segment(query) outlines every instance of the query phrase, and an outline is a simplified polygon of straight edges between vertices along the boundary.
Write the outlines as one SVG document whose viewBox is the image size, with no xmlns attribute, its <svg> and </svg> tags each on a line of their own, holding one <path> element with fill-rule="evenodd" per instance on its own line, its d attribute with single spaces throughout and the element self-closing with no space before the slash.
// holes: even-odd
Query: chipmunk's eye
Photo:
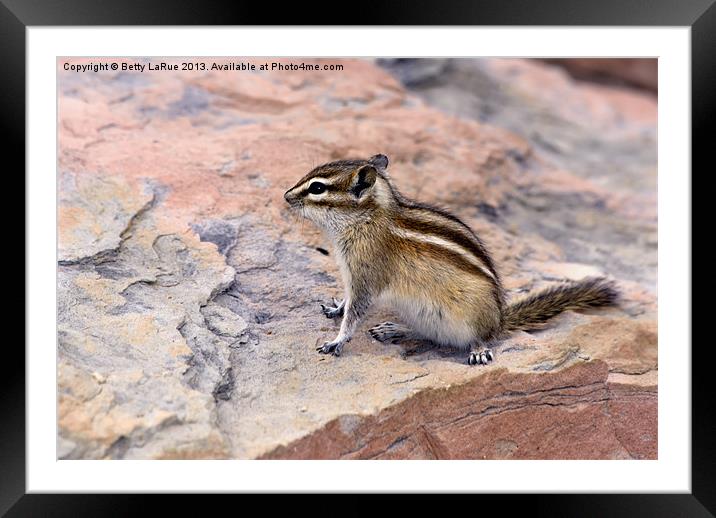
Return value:
<svg viewBox="0 0 716 518">
<path fill-rule="evenodd" d="M 313 182 L 309 187 L 308 192 L 312 194 L 319 194 L 323 193 L 326 189 L 326 185 L 320 182 Z"/>
</svg>

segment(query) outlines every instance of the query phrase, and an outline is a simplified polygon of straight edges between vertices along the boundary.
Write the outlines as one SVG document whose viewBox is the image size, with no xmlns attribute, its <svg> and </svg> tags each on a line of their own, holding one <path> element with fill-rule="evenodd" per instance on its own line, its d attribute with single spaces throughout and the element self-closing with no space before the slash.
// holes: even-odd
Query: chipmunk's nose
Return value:
<svg viewBox="0 0 716 518">
<path fill-rule="evenodd" d="M 291 190 L 288 190 L 284 195 L 284 199 L 289 203 L 290 203 L 296 198 L 291 194 Z"/>
</svg>

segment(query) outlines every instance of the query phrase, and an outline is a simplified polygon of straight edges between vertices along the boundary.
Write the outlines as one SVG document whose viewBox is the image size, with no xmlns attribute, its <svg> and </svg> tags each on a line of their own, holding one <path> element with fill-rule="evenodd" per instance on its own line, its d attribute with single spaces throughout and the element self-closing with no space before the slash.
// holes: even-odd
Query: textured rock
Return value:
<svg viewBox="0 0 716 518">
<path fill-rule="evenodd" d="M 344 71 L 127 73 L 76 74 L 59 70 L 59 219 L 58 328 L 59 458 L 656 458 L 657 448 L 656 215 L 656 101 L 648 94 L 576 82 L 553 66 L 521 60 L 344 61 Z M 328 160 L 381 152 L 391 157 L 391 173 L 404 194 L 447 207 L 473 227 L 488 244 L 512 295 L 564 279 L 603 273 L 616 279 L 624 295 L 620 308 L 561 315 L 539 333 L 517 333 L 498 346 L 496 364 L 480 368 L 466 366 L 463 353 L 416 342 L 400 345 L 378 344 L 365 332 L 372 323 L 391 318 L 390 308 L 374 308 L 340 359 L 316 354 L 314 346 L 336 333 L 338 323 L 323 318 L 318 304 L 342 293 L 340 277 L 325 237 L 286 210 L 282 193 L 312 166 Z"/>
<path fill-rule="evenodd" d="M 658 91 L 658 62 L 656 58 L 634 58 L 630 59 L 606 58 L 559 58 L 543 60 L 565 68 L 575 78 L 612 84 L 623 84 L 637 86 L 654 92 Z"/>
</svg>

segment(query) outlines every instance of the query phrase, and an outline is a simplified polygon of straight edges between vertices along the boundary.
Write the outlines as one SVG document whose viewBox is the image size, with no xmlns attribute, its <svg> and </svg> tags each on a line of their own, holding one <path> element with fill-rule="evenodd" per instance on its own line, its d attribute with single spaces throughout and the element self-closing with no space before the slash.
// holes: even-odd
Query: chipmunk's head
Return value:
<svg viewBox="0 0 716 518">
<path fill-rule="evenodd" d="M 381 207 L 386 207 L 393 202 L 393 192 L 385 170 L 388 164 L 388 158 L 384 155 L 376 155 L 367 160 L 342 160 L 324 164 L 313 169 L 294 186 L 285 193 L 284 197 L 292 207 L 300 210 L 302 215 L 324 229 L 331 230 L 339 230 L 347 225 L 363 220 Z"/>
</svg>

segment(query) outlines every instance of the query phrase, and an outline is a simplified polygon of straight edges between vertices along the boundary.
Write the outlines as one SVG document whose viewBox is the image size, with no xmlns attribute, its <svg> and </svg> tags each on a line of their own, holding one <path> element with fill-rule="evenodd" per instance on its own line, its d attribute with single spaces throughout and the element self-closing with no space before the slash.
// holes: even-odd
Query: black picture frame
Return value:
<svg viewBox="0 0 716 518">
<path fill-rule="evenodd" d="M 181 0 L 110 1 L 102 0 L 55 1 L 47 0 L 0 0 L 0 48 L 2 125 L 8 157 L 16 158 L 15 168 L 5 170 L 5 178 L 21 181 L 24 193 L 25 149 L 25 90 L 26 31 L 27 26 L 147 25 L 295 25 L 300 21 L 312 25 L 343 25 L 348 21 L 355 25 L 434 25 L 665 26 L 687 26 L 691 28 L 692 115 L 692 170 L 699 166 L 705 176 L 711 143 L 716 109 L 716 0 L 681 1 L 677 0 L 548 0 L 496 0 L 467 2 L 440 0 L 394 3 L 383 5 L 367 2 L 349 14 L 339 14 L 337 10 L 295 2 L 276 7 L 270 3 Z M 555 516 L 712 516 L 716 515 L 716 458 L 714 412 L 710 379 L 709 343 L 689 339 L 689 343 L 670 344 L 664 349 L 678 355 L 680 348 L 697 344 L 703 347 L 692 347 L 692 494 L 544 495 L 509 496 L 500 500 L 502 514 L 526 503 L 533 513 Z M 25 516 L 126 514 L 146 509 L 145 497 L 130 495 L 51 495 L 25 494 L 25 356 L 14 340 L 8 340 L 3 350 L 4 368 L 0 377 L 0 515 Z M 707 230 L 710 214 L 696 214 L 692 196 L 692 238 Z M 704 322 L 708 305 L 692 303 L 692 322 Z M 359 502 L 354 505 L 343 502 L 340 507 L 355 512 L 374 510 Z M 484 505 L 488 495 L 472 496 L 470 505 Z M 692 253 L 692 271 L 706 273 Z M 172 500 L 188 511 L 184 498 Z M 710 190 L 701 189 L 700 195 L 708 195 Z M 709 276 L 705 289 L 714 283 Z"/>
</svg>

